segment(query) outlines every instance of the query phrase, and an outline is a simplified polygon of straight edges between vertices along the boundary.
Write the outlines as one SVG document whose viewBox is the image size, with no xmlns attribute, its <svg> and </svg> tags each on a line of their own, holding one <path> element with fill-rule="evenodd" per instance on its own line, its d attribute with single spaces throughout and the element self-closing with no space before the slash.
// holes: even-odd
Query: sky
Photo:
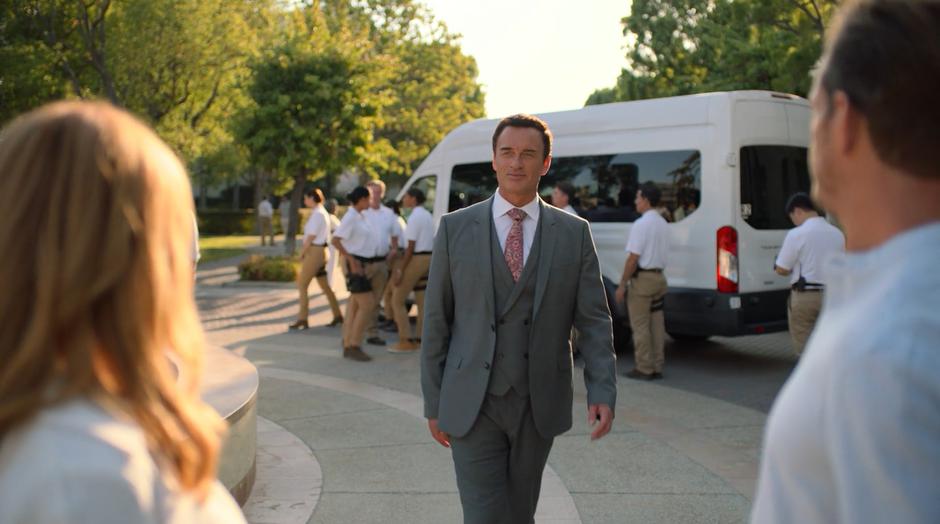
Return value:
<svg viewBox="0 0 940 524">
<path fill-rule="evenodd" d="M 463 53 L 475 57 L 479 71 L 479 80 L 486 94 L 486 113 L 488 118 L 499 118 L 516 113 L 540 113 L 580 108 L 595 89 L 613 86 L 626 62 L 624 47 L 626 43 L 620 20 L 629 13 L 630 0 L 419 0 L 431 9 L 437 19 L 443 21 L 451 32 L 460 33 Z"/>
</svg>

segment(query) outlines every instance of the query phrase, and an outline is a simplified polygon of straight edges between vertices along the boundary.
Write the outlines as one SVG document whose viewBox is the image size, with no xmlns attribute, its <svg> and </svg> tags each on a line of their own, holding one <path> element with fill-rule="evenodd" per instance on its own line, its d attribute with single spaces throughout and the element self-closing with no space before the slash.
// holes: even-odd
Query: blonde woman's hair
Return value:
<svg viewBox="0 0 940 524">
<path fill-rule="evenodd" d="M 218 415 L 200 400 L 198 389 L 204 342 L 194 302 L 192 261 L 193 211 L 191 187 L 180 160 L 149 128 L 122 110 L 101 102 L 58 102 L 19 117 L 0 136 L 0 254 L 0 439 L 44 408 L 77 397 L 88 397 L 123 411 L 141 426 L 161 464 L 172 472 L 183 489 L 204 495 L 215 474 L 222 424 Z M 171 360 L 180 368 L 177 379 Z"/>
</svg>

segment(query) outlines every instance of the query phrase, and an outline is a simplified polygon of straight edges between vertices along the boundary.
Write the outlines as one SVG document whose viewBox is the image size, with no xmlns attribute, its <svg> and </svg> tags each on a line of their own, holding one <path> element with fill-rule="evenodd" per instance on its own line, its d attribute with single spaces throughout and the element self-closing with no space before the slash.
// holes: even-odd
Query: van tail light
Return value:
<svg viewBox="0 0 940 524">
<path fill-rule="evenodd" d="M 737 293 L 739 289 L 738 282 L 738 239 L 736 230 L 730 226 L 723 226 L 717 232 L 717 284 L 718 292 L 725 293 Z"/>
</svg>

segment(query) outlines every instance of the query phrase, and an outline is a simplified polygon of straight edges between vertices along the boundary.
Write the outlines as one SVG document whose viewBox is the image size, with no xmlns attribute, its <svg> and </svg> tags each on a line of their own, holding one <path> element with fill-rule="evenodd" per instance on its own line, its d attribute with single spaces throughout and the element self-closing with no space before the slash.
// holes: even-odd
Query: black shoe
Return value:
<svg viewBox="0 0 940 524">
<path fill-rule="evenodd" d="M 308 321 L 306 320 L 299 320 L 287 326 L 289 330 L 305 330 L 309 328 Z"/>
<path fill-rule="evenodd" d="M 353 347 L 344 348 L 343 353 L 343 357 L 352 360 L 362 362 L 366 362 L 372 360 L 372 357 L 363 352 L 360 347 L 352 346 Z"/>
<path fill-rule="evenodd" d="M 651 374 L 651 380 L 659 380 L 663 379 L 663 374 L 660 372 L 655 372 Z"/>
<path fill-rule="evenodd" d="M 366 339 L 366 343 L 373 345 L 381 346 L 385 346 L 387 342 L 383 339 L 377 336 L 373 336 Z"/>
<path fill-rule="evenodd" d="M 330 323 L 326 324 L 326 327 L 334 327 L 343 323 L 343 317 L 335 317 Z"/>
<path fill-rule="evenodd" d="M 648 374 L 641 372 L 637 369 L 633 369 L 625 374 L 625 376 L 632 379 L 649 381 L 654 380 L 655 373 Z"/>
</svg>

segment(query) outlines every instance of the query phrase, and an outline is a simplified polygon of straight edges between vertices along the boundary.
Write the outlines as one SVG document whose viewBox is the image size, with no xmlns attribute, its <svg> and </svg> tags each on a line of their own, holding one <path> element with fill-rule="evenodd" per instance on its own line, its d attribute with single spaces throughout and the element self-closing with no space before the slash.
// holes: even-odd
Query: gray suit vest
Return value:
<svg viewBox="0 0 940 524">
<path fill-rule="evenodd" d="M 518 395 L 528 396 L 528 360 L 530 332 L 532 320 L 537 269 L 540 245 L 538 226 L 525 266 L 518 282 L 514 282 L 504 257 L 495 228 L 491 220 L 491 260 L 493 272 L 494 302 L 497 311 L 495 356 L 487 392 L 496 395 L 505 395 L 512 387 Z"/>
</svg>

